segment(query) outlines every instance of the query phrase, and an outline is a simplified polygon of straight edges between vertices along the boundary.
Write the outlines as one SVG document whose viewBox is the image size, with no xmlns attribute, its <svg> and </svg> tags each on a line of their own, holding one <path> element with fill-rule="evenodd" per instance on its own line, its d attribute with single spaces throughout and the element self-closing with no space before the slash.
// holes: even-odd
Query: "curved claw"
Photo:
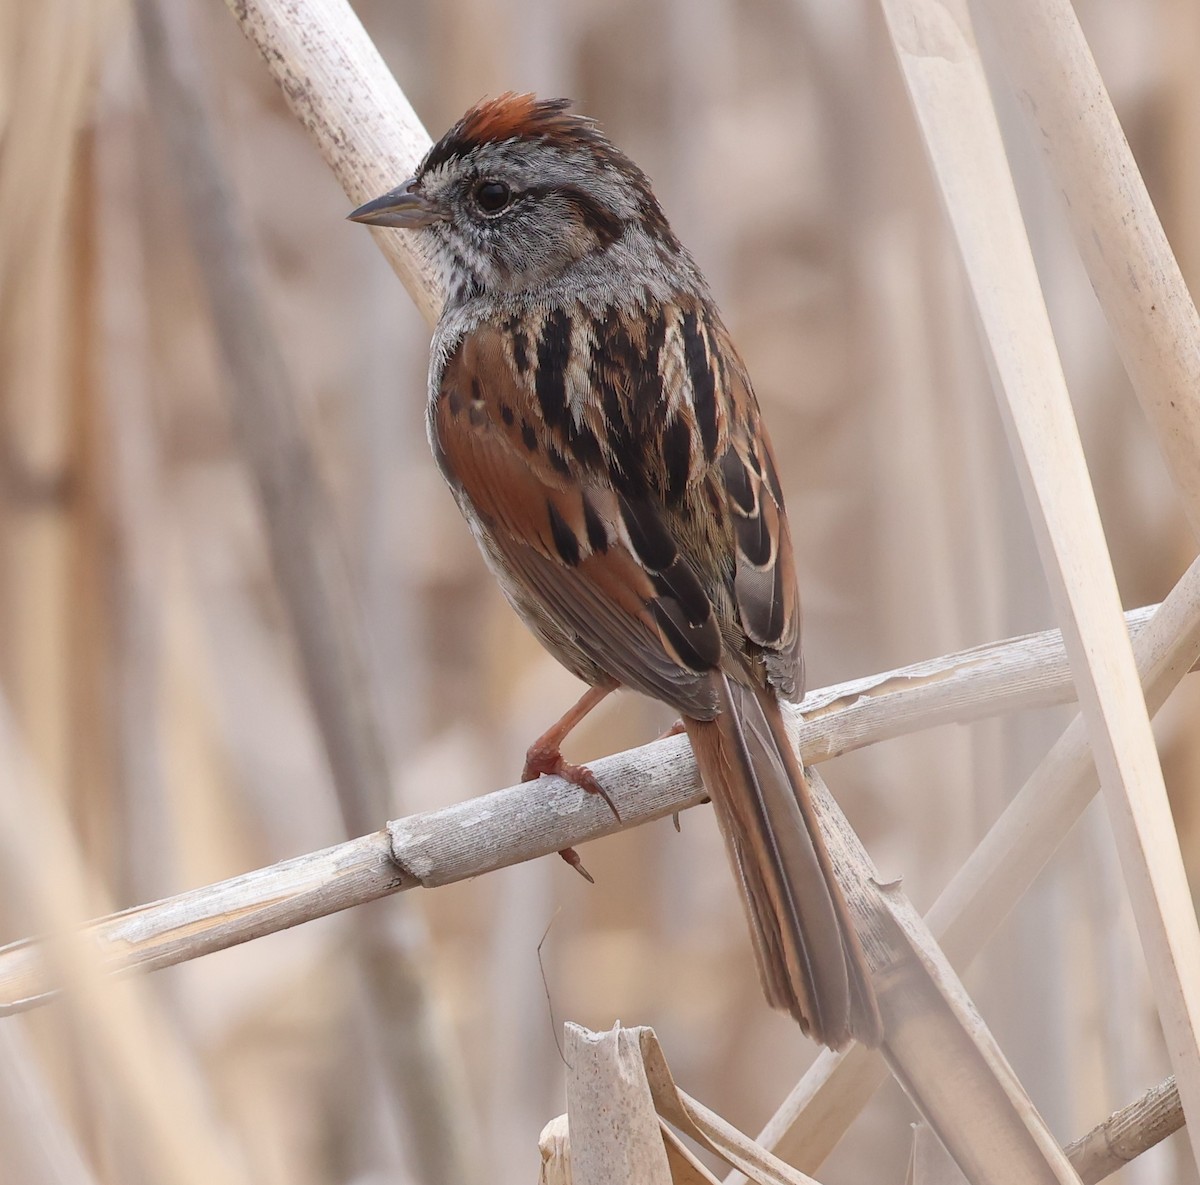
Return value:
<svg viewBox="0 0 1200 1185">
<path fill-rule="evenodd" d="M 621 821 L 620 812 L 610 796 L 587 766 L 568 763 L 557 750 L 552 752 L 534 745 L 528 752 L 522 775 L 522 781 L 530 781 L 544 775 L 557 776 L 578 786 L 589 793 L 597 795 L 606 803 L 616 820 Z"/>
<path fill-rule="evenodd" d="M 573 868 L 586 880 L 591 884 L 596 884 L 593 878 L 583 865 L 580 857 L 577 851 L 573 848 L 565 848 L 558 852 L 561 858 Z"/>
</svg>

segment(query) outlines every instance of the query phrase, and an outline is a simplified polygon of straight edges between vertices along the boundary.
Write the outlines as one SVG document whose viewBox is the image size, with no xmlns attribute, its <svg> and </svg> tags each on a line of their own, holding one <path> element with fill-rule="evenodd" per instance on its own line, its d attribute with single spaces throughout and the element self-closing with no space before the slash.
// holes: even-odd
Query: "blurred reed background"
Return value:
<svg viewBox="0 0 1200 1185">
<path fill-rule="evenodd" d="M 26 864 L 75 864 L 119 908 L 337 842 L 346 834 L 270 555 L 255 489 L 235 444 L 227 389 L 174 165 L 129 8 L 113 0 L 8 0 L 0 12 L 0 712 L 33 762 L 38 796 L 65 804 L 77 853 L 47 853 L 20 827 L 0 847 L 0 940 L 38 932 L 52 915 Z M 1054 623 L 955 254 L 874 0 L 440 0 L 363 0 L 356 9 L 434 137 L 478 97 L 511 89 L 571 95 L 648 171 L 675 227 L 705 269 L 754 378 L 781 459 L 799 561 L 812 688 Z M 429 458 L 423 427 L 427 329 L 362 229 L 342 221 L 349 204 L 222 4 L 176 0 L 258 270 L 301 420 L 311 429 L 362 608 L 394 777 L 389 818 L 512 783 L 527 745 L 578 693 L 571 679 L 537 648 L 502 601 Z M 761 1001 L 743 920 L 710 812 L 701 809 L 585 848 L 592 888 L 554 858 L 365 909 L 424 973 L 430 1044 L 470 1147 L 460 1149 L 465 1179 L 515 1185 L 535 1180 L 537 1131 L 564 1107 L 555 1025 L 653 1024 L 682 1087 L 749 1132 L 756 1132 L 817 1051 Z M 351 950 L 356 919 L 341 915 L 157 974 L 137 989 L 155 1018 L 156 1043 L 240 1177 L 267 1185 L 422 1180 L 412 1122 L 401 1121 L 407 1063 L 387 1065 Z M 1169 1072 L 1104 810 L 1097 804 L 966 979 L 986 1018 L 1057 1137 L 1073 1138 Z M 1002 83 L 995 91 L 1127 608 L 1160 600 L 1193 556 L 1188 534 L 1024 124 Z M 829 763 L 825 775 L 882 870 L 926 906 L 1063 726 L 1065 713 L 1041 712 L 889 742 Z M 56 1006 L 0 1026 L 0 1181 L 173 1181 L 75 1012 Z M 1078 11 L 1185 275 L 1200 279 L 1200 10 L 1193 0 L 1079 0 Z M 913 1114 L 895 1086 L 883 1090 L 822 1171 L 823 1182 L 901 1181 Z M 1198 688 L 1185 682 L 1156 723 L 1186 859 L 1200 860 Z M 648 740 L 670 722 L 664 710 L 627 695 L 610 700 L 579 731 L 570 754 L 585 759 Z M 1195 1181 L 1177 1136 L 1124 1172 L 1130 1183 Z"/>
</svg>

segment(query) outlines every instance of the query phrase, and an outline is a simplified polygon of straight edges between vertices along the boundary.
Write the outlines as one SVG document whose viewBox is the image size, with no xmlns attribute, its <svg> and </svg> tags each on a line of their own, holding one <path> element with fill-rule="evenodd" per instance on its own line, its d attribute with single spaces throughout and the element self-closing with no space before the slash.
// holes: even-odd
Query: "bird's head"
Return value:
<svg viewBox="0 0 1200 1185">
<path fill-rule="evenodd" d="M 352 212 L 349 218 L 371 225 L 419 230 L 428 234 L 453 303 L 476 296 L 536 291 L 571 272 L 574 267 L 634 237 L 647 236 L 657 252 L 673 256 L 681 251 L 643 173 L 602 134 L 593 121 L 567 111 L 568 99 L 539 100 L 533 95 L 508 94 L 475 105 L 433 145 L 410 180 Z"/>
</svg>

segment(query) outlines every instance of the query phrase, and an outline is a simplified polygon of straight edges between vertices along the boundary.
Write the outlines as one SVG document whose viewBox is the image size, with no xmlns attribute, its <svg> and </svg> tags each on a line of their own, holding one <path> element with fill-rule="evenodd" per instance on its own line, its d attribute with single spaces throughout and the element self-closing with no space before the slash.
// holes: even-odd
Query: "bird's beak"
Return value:
<svg viewBox="0 0 1200 1185">
<path fill-rule="evenodd" d="M 347 216 L 349 220 L 375 226 L 409 229 L 423 228 L 443 219 L 444 215 L 440 209 L 423 196 L 411 190 L 415 179 L 410 179 L 401 185 L 377 198 L 360 206 Z"/>
</svg>

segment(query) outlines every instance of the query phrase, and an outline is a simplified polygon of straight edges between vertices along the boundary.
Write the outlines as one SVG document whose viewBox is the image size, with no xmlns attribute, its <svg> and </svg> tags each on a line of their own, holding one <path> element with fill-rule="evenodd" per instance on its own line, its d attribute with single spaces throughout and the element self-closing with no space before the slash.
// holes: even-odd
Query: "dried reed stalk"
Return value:
<svg viewBox="0 0 1200 1185">
<path fill-rule="evenodd" d="M 965 1178 L 943 1145 L 928 1125 L 922 1122 L 913 1125 L 913 1137 L 904 1185 L 964 1185 Z"/>
<path fill-rule="evenodd" d="M 67 0 L 9 4 L 18 37 L 5 62 L 10 75 L 0 160 L 0 436 L 0 523 L 4 552 L 0 575 L 0 602 L 4 607 L 9 639 L 0 661 L 27 738 L 56 794 L 79 789 L 70 782 L 72 692 L 81 666 L 72 644 L 72 626 L 80 617 L 72 565 L 78 507 L 68 501 L 76 460 L 75 417 L 80 401 L 84 338 L 73 321 L 87 281 L 79 260 L 86 253 L 69 217 L 75 196 L 71 183 L 99 54 L 116 5 L 104 1 L 81 8 Z M 82 817 L 90 823 L 86 803 L 79 802 Z"/>
<path fill-rule="evenodd" d="M 1116 630 L 1115 593 L 1076 434 L 1060 382 L 1055 386 L 1056 360 L 1037 316 L 1041 300 L 1033 302 L 1033 321 L 1013 320 L 1027 331 L 1024 344 L 1043 365 L 1023 369 L 1031 356 L 1011 348 L 1011 341 L 998 335 L 992 340 L 997 364 L 1011 397 L 1006 405 L 1014 432 L 1022 441 L 1020 453 L 1031 504 L 1037 501 L 1046 563 L 1058 573 L 1061 606 L 1077 671 L 1081 672 L 1085 708 L 1103 757 L 1107 784 L 1113 786 L 1114 808 L 1124 805 L 1143 828 L 1157 826 L 1162 841 L 1162 789 L 1144 712 L 1136 703 L 1133 661 L 1125 638 Z M 1154 875 L 1132 842 L 1126 845 L 1130 879 L 1150 897 L 1165 896 L 1176 919 L 1165 925 L 1152 900 L 1141 905 L 1144 927 L 1158 920 L 1162 946 L 1167 953 L 1189 958 L 1187 944 L 1196 930 L 1179 911 L 1178 884 Z M 985 324 L 997 324 L 996 316 L 1017 314 L 1037 285 L 1021 274 L 1028 252 L 1017 254 L 1016 287 L 999 295 L 981 288 L 979 298 Z M 1160 997 L 1174 1000 L 1175 1012 L 1167 1011 L 1168 1021 L 1195 1048 L 1189 1000 L 1164 960 L 1160 960 Z M 969 237 L 970 225 L 960 226 L 970 273 L 975 264 L 977 280 L 997 263 L 985 254 L 971 255 L 981 244 Z M 1035 1163 L 1057 1174 L 1053 1150 L 1045 1148 L 1034 1121 L 1028 1174 Z M 961 1093 L 944 1101 L 956 1120 L 942 1134 L 974 1143 L 968 1131 L 956 1123 L 967 1118 Z M 978 1179 L 1002 1179 L 1013 1163 L 967 1157 Z M 1010 217 L 1000 223 L 1023 246 L 1014 200 L 1005 207 L 1012 189 L 1001 185 L 999 210 Z M 884 7 L 894 19 L 903 60 L 908 18 L 918 14 L 898 2 Z M 981 1087 L 1002 1081 L 1003 1063 L 987 1057 L 973 1083 Z M 931 1069 L 935 1059 L 921 1060 L 919 1043 L 910 1047 L 914 1063 L 905 1067 L 910 1082 Z M 1053 462 L 1066 463 L 1067 481 L 1055 486 L 1045 485 Z M 948 113 L 951 107 L 934 101 L 925 113 L 930 120 Z M 948 195 L 952 217 L 962 209 L 960 192 Z M 928 47 L 910 43 L 917 65 Z M 970 72 L 975 59 L 968 51 L 969 84 L 983 83 Z M 1028 397 L 1032 389 L 1051 397 L 1047 403 Z M 1048 376 L 1051 387 L 1038 389 L 1036 378 Z M 984 153 L 984 162 L 994 170 L 997 156 Z M 943 996 L 938 1019 L 949 1016 Z M 986 138 L 988 151 L 998 145 L 998 138 Z M 968 28 L 964 9 L 954 14 Z M 929 23 L 922 31 L 946 32 Z M 983 90 L 985 115 L 992 115 Z M 236 9 L 244 21 L 248 6 Z M 920 90 L 914 70 L 913 91 Z M 309 124 L 320 133 L 320 123 Z"/>
<path fill-rule="evenodd" d="M 271 326 L 252 265 L 251 241 L 212 136 L 198 71 L 177 9 L 158 0 L 139 0 L 137 11 L 152 93 L 171 147 L 218 343 L 230 381 L 231 404 L 238 442 L 257 486 L 276 582 L 290 617 L 307 689 L 329 764 L 347 834 L 366 833 L 387 816 L 392 784 L 379 703 L 369 677 L 361 607 L 354 591 L 331 500 L 321 480 L 311 430 L 300 419 L 287 366 Z M 384 917 L 368 913 L 360 924 L 359 967 L 367 987 L 372 1039 L 383 1051 L 385 1079 L 403 1109 L 418 1172 L 428 1180 L 480 1180 L 481 1167 L 470 1164 L 471 1139 L 464 1116 L 467 1107 L 452 1070 L 458 1059 L 435 1017 L 428 987 L 421 926 L 388 926 Z"/>
<path fill-rule="evenodd" d="M 697 804 L 703 797 L 687 741 L 674 737 L 593 762 L 592 767 L 610 790 L 623 815 L 619 823 L 590 797 L 555 779 L 530 782 L 397 821 L 382 831 L 96 921 L 89 927 L 109 970 L 167 967 L 418 885 L 428 888 L 473 877 L 657 819 Z M 857 748 L 918 730 L 1026 708 L 1070 702 L 1073 692 L 1060 635 L 1050 630 L 813 691 L 792 714 L 790 728 L 805 763 L 819 762 Z M 40 1004 L 54 989 L 36 939 L 0 947 L 0 1013 Z M 1002 866 L 1015 854 L 1029 850 L 1026 816 L 1015 805 L 1006 840 L 969 862 L 959 876 L 975 882 L 980 867 Z M 1139 640 L 1151 610 L 1136 608 L 1128 617 Z M 969 900 L 987 902 L 997 886 L 985 879 Z M 1019 798 L 1026 809 L 1044 801 L 1031 791 L 1033 780 Z M 1160 659 L 1165 644 L 1160 630 L 1146 648 Z M 1175 614 L 1152 619 L 1165 625 Z"/>
<path fill-rule="evenodd" d="M 0 348 L 0 523 L 5 693 L 0 704 L 0 776 L 5 838 L 5 920 L 57 931 L 70 928 L 106 904 L 77 890 L 115 838 L 107 761 L 79 737 L 89 731 L 87 695 L 98 683 L 94 588 L 79 555 L 98 543 L 82 458 L 94 441 L 85 422 L 96 360 L 94 311 L 110 292 L 94 271 L 98 235 L 112 208 L 100 210 L 86 121 L 119 4 L 51 1 L 7 5 L 3 143 L 0 147 Z M 204 1168 L 242 1179 L 227 1163 L 221 1130 L 207 1123 L 208 1100 L 190 1086 L 196 1069 L 192 1054 L 169 1027 L 146 1037 L 161 1017 L 149 992 L 142 1001 L 135 985 L 110 1002 L 75 973 L 69 955 L 59 952 L 58 976 L 72 985 L 69 1014 L 74 1024 L 37 1047 L 49 1075 L 69 1084 L 71 1120 L 101 1142 L 119 1125 L 126 1138 L 140 1124 L 140 1148 L 163 1152 L 162 1178 L 173 1182 L 204 1180 Z M 50 1112 L 52 1095 L 39 1088 L 33 1064 L 19 1065 L 28 1048 L 17 1031 L 4 1033 L 7 1079 L 6 1115 L 2 1173 L 7 1179 L 76 1181 L 88 1177 L 65 1123 Z M 143 1110 L 155 1076 L 165 1089 L 184 1082 L 173 1128 L 163 1123 L 163 1107 Z M 79 1088 L 79 1078 L 89 1068 L 104 1076 L 115 1107 L 107 1113 L 102 1097 Z M 25 744 L 39 764 L 36 785 L 26 769 Z M 9 702 L 21 720 L 21 737 L 9 718 Z M 142 886 L 145 892 L 163 892 L 162 883 Z"/>
<path fill-rule="evenodd" d="M 1063 200 L 1069 227 L 1137 396 L 1167 462 L 1194 532 L 1200 539 L 1200 319 L 1077 18 L 1069 0 L 983 0 L 1003 53 L 1003 64 Z"/>
<path fill-rule="evenodd" d="M 611 1182 L 637 1182 L 642 1185 L 672 1185 L 672 1175 L 641 1054 L 637 1031 L 619 1027 L 608 1033 L 593 1033 L 571 1023 L 565 1026 L 564 1057 L 568 1067 L 566 1087 L 572 1185 L 607 1185 Z"/>
<path fill-rule="evenodd" d="M 926 920 L 952 963 L 961 970 L 970 964 L 1048 861 L 1099 788 L 1083 718 L 1078 716 L 1060 737 L 931 908 Z M 761 1142 L 804 1170 L 814 1173 L 888 1074 L 880 1057 L 858 1046 L 842 1054 L 823 1053 L 758 1136 Z M 1195 561 L 1134 643 L 1149 710 L 1156 712 L 1200 656 L 1200 563 Z"/>
<path fill-rule="evenodd" d="M 0 1023 L 0 1141 L 6 1178 L 27 1185 L 97 1185 L 84 1160 L 71 1129 L 39 1066 L 36 1052 L 19 1021 Z"/>
<path fill-rule="evenodd" d="M 715 1179 L 690 1155 L 667 1123 L 762 1185 L 815 1185 L 812 1179 L 774 1157 L 676 1085 L 657 1038 L 652 1029 L 625 1029 L 618 1025 L 607 1033 L 591 1033 L 573 1024 L 566 1027 L 568 1130 L 557 1123 L 542 1133 L 543 1181 L 569 1179 L 584 1185 L 613 1181 L 713 1183 Z M 1023 1147 L 1019 1135 L 1035 1116 L 1019 1090 L 1011 1097 L 996 1093 L 972 1114 L 973 1123 L 956 1127 L 949 1140 L 977 1181 L 1074 1180 L 1066 1161 L 1042 1128 L 1039 1138 L 1050 1145 L 1047 1153 Z M 959 1069 L 930 1093 L 933 1082 L 905 1083 L 938 1112 L 955 1090 L 983 1080 Z M 987 1049 L 985 1038 L 941 1051 L 946 1068 Z M 1014 1128 L 1006 1104 L 1014 1104 L 1028 1112 Z M 994 1082 L 1013 1084 L 1011 1070 L 999 1063 Z M 909 996 L 908 989 L 893 982 L 887 989 L 888 997 Z M 974 1036 L 982 1036 L 979 1018 L 963 1017 Z M 908 1064 L 912 1055 L 889 1051 L 898 1060 Z M 833 820 L 834 830 L 844 830 L 846 824 Z M 918 949 L 926 941 L 913 931 Z M 976 1156 L 987 1163 L 973 1165 Z M 962 1112 L 961 1101 L 952 1108 Z"/>
<path fill-rule="evenodd" d="M 230 404 L 239 448 L 257 488 L 277 585 L 290 615 L 304 678 L 326 752 L 348 834 L 362 834 L 386 817 L 391 783 L 382 734 L 367 675 L 360 609 L 354 596 L 331 501 L 320 476 L 315 447 L 298 411 L 294 384 L 266 311 L 248 231 L 212 133 L 196 62 L 179 8 L 152 0 L 140 0 L 137 10 L 153 104 L 168 141 L 218 343 L 229 381 Z"/>
<path fill-rule="evenodd" d="M 997 374 L 1000 407 L 1071 660 L 1159 1010 L 1185 1108 L 1200 1120 L 1200 934 L 1129 641 L 1121 625 L 1120 603 L 1095 500 L 965 0 L 882 0 L 897 54 L 958 244 Z M 1200 1153 L 1200 1122 L 1192 1135 L 1194 1152 Z"/>
<path fill-rule="evenodd" d="M 226 0 L 243 33 L 255 45 L 298 120 L 306 127 L 354 206 L 387 191 L 410 175 L 432 141 L 346 0 Z M 434 323 L 443 301 L 440 275 L 414 244 L 414 237 L 401 232 L 373 229 L 375 240 L 427 322 Z"/>
<path fill-rule="evenodd" d="M 1111 1175 L 1181 1128 L 1184 1123 L 1184 1115 L 1174 1077 L 1157 1085 L 1095 1127 L 1084 1136 L 1067 1146 L 1066 1151 L 1084 1185 L 1093 1185 Z"/>
<path fill-rule="evenodd" d="M 166 967 L 406 889 L 452 883 L 649 822 L 698 804 L 703 797 L 687 741 L 677 736 L 590 763 L 619 806 L 621 821 L 577 788 L 556 779 L 541 779 L 398 820 L 382 831 L 95 921 L 88 929 L 108 970 Z M 1073 692 L 1060 635 L 1050 630 L 814 691 L 790 714 L 789 729 L 806 764 L 884 740 L 938 725 L 975 720 L 999 713 L 1069 702 Z M 0 1014 L 42 1004 L 55 989 L 40 941 L 27 939 L 0 948 Z M 993 868 L 1029 848 L 1029 836 L 1016 808 L 1008 837 L 981 862 L 977 856 L 960 875 L 975 878 L 979 867 Z M 1129 622 L 1140 641 L 1151 609 L 1131 611 Z M 998 886 L 985 879 L 973 902 L 984 901 Z M 1164 645 L 1160 628 L 1152 648 L 1159 659 Z M 1188 588 L 1195 597 L 1200 574 L 1193 571 Z M 1019 799 L 1029 807 L 1033 796 L 1028 786 Z M 1152 619 L 1164 627 L 1172 616 Z M 1175 606 L 1186 599 L 1173 593 Z"/>
<path fill-rule="evenodd" d="M 138 975 L 117 986 L 106 980 L 97 948 L 80 937 L 76 925 L 101 896 L 89 880 L 86 863 L 62 804 L 38 779 L 11 718 L 6 700 L 0 695 L 0 861 L 10 889 L 52 937 L 43 944 L 47 962 L 66 989 L 61 997 L 129 1128 L 148 1176 L 171 1185 L 209 1185 L 216 1181 L 248 1185 L 249 1179 L 229 1130 L 219 1123 L 192 1056 L 147 983 Z"/>
<path fill-rule="evenodd" d="M 162 486 L 148 376 L 149 352 L 140 200 L 135 89 L 130 70 L 131 44 L 107 63 L 99 98 L 91 191 L 96 223 L 92 237 L 97 329 L 94 344 L 100 447 L 106 462 L 101 480 L 108 486 L 100 529 L 111 546 L 104 547 L 113 635 L 108 685 L 115 736 L 114 781 L 118 797 L 120 900 L 133 903 L 171 888 L 168 808 L 162 758 L 161 674 L 163 663 L 163 566 Z"/>
<path fill-rule="evenodd" d="M 771 1155 L 714 1112 L 681 1090 L 676 1084 L 654 1030 L 647 1028 L 626 1029 L 618 1023 L 612 1030 L 597 1034 L 572 1023 L 566 1026 L 564 1058 L 566 1062 L 568 1113 L 546 1124 L 539 1140 L 542 1162 L 539 1185 L 606 1185 L 610 1181 L 636 1182 L 640 1185 L 717 1185 L 717 1179 L 693 1155 L 676 1131 L 682 1132 L 701 1147 L 750 1173 L 758 1185 L 817 1185 L 814 1181 Z"/>
<path fill-rule="evenodd" d="M 825 836 L 863 942 L 884 1023 L 883 1055 L 895 1077 L 972 1185 L 1030 1185 L 1034 1182 L 1076 1182 L 1075 1174 L 984 1024 L 929 930 L 897 884 L 885 884 L 814 769 L 808 774 Z"/>
<path fill-rule="evenodd" d="M 538 1141 L 541 1163 L 539 1167 L 538 1185 L 572 1185 L 571 1172 L 570 1147 L 567 1117 L 564 1113 L 556 1117 L 544 1126 Z"/>
<path fill-rule="evenodd" d="M 883 885 L 876 870 L 815 770 L 809 770 L 813 796 L 831 854 L 863 941 L 884 1021 L 884 1053 L 896 1077 L 973 1185 L 1030 1185 L 1035 1182 L 1073 1182 L 1078 1179 L 1013 1074 L 918 914 L 896 885 Z M 772 1179 L 741 1164 L 754 1180 Z"/>
</svg>

